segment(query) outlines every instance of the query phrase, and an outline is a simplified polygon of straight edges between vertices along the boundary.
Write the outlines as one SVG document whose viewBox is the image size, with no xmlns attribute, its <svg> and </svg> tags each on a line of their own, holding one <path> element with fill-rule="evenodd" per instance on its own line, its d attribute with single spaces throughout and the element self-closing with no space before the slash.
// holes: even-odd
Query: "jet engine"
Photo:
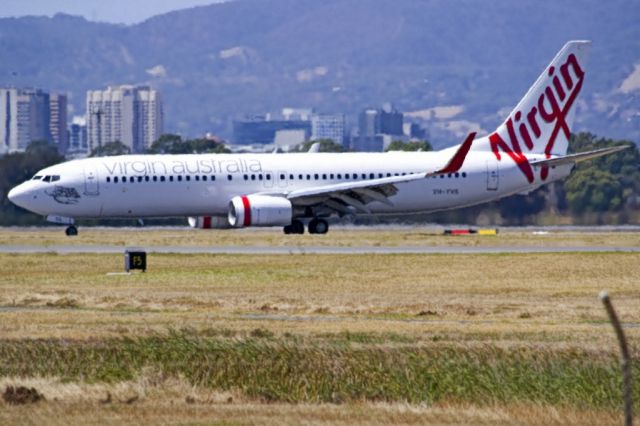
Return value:
<svg viewBox="0 0 640 426">
<path fill-rule="evenodd" d="M 247 196 L 237 196 L 231 199 L 229 204 L 228 219 L 229 225 L 233 227 L 264 226 L 283 226 L 292 224 L 293 207 L 291 203 L 288 199 L 276 196 L 260 195 L 249 195 Z"/>
<path fill-rule="evenodd" d="M 188 220 L 189 225 L 191 228 L 202 229 L 227 229 L 231 227 L 229 223 L 227 218 L 223 216 L 200 216 L 198 217 L 189 217 Z"/>
</svg>

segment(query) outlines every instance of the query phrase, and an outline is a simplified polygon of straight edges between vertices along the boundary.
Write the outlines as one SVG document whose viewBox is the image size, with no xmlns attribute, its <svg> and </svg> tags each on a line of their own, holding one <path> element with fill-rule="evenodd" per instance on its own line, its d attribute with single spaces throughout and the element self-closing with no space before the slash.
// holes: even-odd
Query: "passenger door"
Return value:
<svg viewBox="0 0 640 426">
<path fill-rule="evenodd" d="M 85 166 L 84 171 L 84 195 L 89 196 L 99 196 L 99 183 L 97 171 L 95 167 L 91 166 Z"/>
<path fill-rule="evenodd" d="M 499 187 L 499 161 L 490 161 L 490 160 L 486 162 L 487 168 L 487 191 L 497 191 Z"/>
</svg>

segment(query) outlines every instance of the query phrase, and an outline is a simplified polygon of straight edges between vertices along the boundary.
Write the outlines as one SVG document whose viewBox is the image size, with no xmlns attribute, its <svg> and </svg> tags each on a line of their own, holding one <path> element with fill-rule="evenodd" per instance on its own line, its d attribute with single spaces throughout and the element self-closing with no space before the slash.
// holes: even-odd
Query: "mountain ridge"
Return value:
<svg viewBox="0 0 640 426">
<path fill-rule="evenodd" d="M 315 107 L 326 113 L 344 112 L 353 120 L 360 109 L 390 101 L 404 112 L 447 106 L 465 106 L 460 113 L 445 120 L 423 120 L 423 125 L 431 130 L 434 146 L 456 142 L 460 134 L 474 126 L 490 132 L 506 117 L 500 115 L 514 106 L 563 44 L 570 39 L 592 39 L 594 44 L 577 116 L 576 130 L 587 130 L 610 137 L 640 140 L 640 100 L 635 89 L 626 94 L 617 90 L 640 62 L 640 27 L 634 24 L 640 14 L 640 2 L 617 0 L 603 4 L 594 0 L 574 2 L 488 0 L 482 3 L 471 0 L 446 1 L 442 0 L 329 0 L 322 2 L 307 0 L 240 0 L 185 9 L 153 17 L 134 25 L 96 23 L 68 15 L 0 19 L 0 57 L 5 58 L 5 72 L 0 84 L 26 85 L 70 92 L 76 115 L 83 112 L 85 90 L 102 88 L 110 84 L 149 83 L 161 90 L 165 98 L 166 131 L 195 136 L 209 130 L 229 137 L 231 120 L 242 115 L 276 111 L 285 106 Z"/>
</svg>

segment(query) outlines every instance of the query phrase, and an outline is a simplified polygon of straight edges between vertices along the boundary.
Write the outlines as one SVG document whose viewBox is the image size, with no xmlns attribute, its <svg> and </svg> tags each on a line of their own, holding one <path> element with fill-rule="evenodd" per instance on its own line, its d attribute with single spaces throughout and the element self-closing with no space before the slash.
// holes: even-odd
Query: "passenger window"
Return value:
<svg viewBox="0 0 640 426">
<path fill-rule="evenodd" d="M 138 176 L 137 178 L 138 182 L 142 182 L 143 178 L 142 176 Z"/>
<path fill-rule="evenodd" d="M 370 173 L 369 177 L 370 179 L 374 179 L 375 178 L 375 174 L 374 173 Z"/>
<path fill-rule="evenodd" d="M 267 180 L 271 180 L 271 175 L 269 174 L 267 174 L 266 177 Z"/>
<path fill-rule="evenodd" d="M 319 179 L 319 175 L 318 174 L 314 174 L 314 179 L 317 180 Z"/>
<path fill-rule="evenodd" d="M 173 176 L 169 176 L 169 181 L 172 182 L 174 181 L 174 177 Z"/>
<path fill-rule="evenodd" d="M 309 174 L 306 175 L 307 180 L 311 180 L 311 175 Z"/>
<path fill-rule="evenodd" d="M 289 177 L 290 180 L 294 180 L 294 175 L 292 174 L 290 174 Z"/>
<path fill-rule="evenodd" d="M 202 176 L 202 181 L 207 181 L 207 176 L 205 175 L 206 176 Z"/>
<path fill-rule="evenodd" d="M 363 173 L 362 175 L 362 179 L 366 179 L 366 174 Z"/>
<path fill-rule="evenodd" d="M 337 174 L 337 179 L 342 179 L 342 178 L 341 174 Z"/>
<path fill-rule="evenodd" d="M 199 181 L 200 179 L 200 178 L 197 174 L 195 177 L 195 181 Z"/>
<path fill-rule="evenodd" d="M 118 176 L 114 177 L 114 183 L 118 183 L 118 177 L 116 177 Z"/>
<path fill-rule="evenodd" d="M 462 178 L 466 178 L 467 175 L 466 172 L 462 172 Z"/>
<path fill-rule="evenodd" d="M 301 174 L 299 174 L 299 180 L 303 180 L 303 175 Z"/>
<path fill-rule="evenodd" d="M 107 183 L 110 183 L 111 179 L 110 177 L 107 177 L 106 180 Z"/>
<path fill-rule="evenodd" d="M 263 180 L 263 175 L 261 174 L 258 175 L 259 180 Z"/>
<path fill-rule="evenodd" d="M 322 179 L 325 180 L 327 179 L 327 175 L 326 174 L 322 174 Z"/>
<path fill-rule="evenodd" d="M 248 180 L 248 175 L 246 174 L 243 176 L 245 181 Z"/>
<path fill-rule="evenodd" d="M 211 176 L 211 181 L 215 181 L 216 179 L 216 177 L 215 176 Z"/>
<path fill-rule="evenodd" d="M 135 181 L 135 180 L 133 176 L 129 178 L 130 183 L 136 182 Z M 143 178 L 139 177 L 139 181 L 143 180 L 141 179 Z"/>
<path fill-rule="evenodd" d="M 153 176 L 152 180 L 153 178 L 153 182 L 157 182 L 157 176 Z"/>
<path fill-rule="evenodd" d="M 150 178 L 149 176 L 145 176 L 144 178 L 145 182 L 149 182 Z"/>
<path fill-rule="evenodd" d="M 227 175 L 228 181 L 232 181 L 233 177 L 232 175 L 228 175 L 228 177 Z"/>
<path fill-rule="evenodd" d="M 190 181 L 190 176 L 188 175 L 185 177 L 186 181 Z"/>
<path fill-rule="evenodd" d="M 251 176 L 251 180 L 254 181 L 256 177 L 255 176 L 253 173 Z"/>
<path fill-rule="evenodd" d="M 165 182 L 165 176 L 160 176 L 160 180 L 161 182 Z"/>
<path fill-rule="evenodd" d="M 177 175 L 177 179 L 180 183 L 182 181 L 182 177 L 180 174 L 178 177 Z"/>
</svg>

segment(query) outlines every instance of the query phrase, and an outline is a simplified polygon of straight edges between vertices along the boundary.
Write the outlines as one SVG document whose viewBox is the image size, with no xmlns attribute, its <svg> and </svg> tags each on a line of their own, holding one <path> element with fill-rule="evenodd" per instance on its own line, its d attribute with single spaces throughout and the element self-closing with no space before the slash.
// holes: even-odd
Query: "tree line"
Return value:
<svg viewBox="0 0 640 426">
<path fill-rule="evenodd" d="M 630 149 L 579 164 L 567 179 L 544 186 L 526 195 L 515 195 L 492 203 L 451 211 L 405 217 L 391 218 L 396 221 L 507 225 L 550 224 L 613 224 L 636 223 L 640 222 L 640 154 L 634 142 L 602 138 L 589 133 L 580 133 L 572 136 L 569 145 L 569 154 L 618 145 L 631 145 Z M 9 154 L 0 157 L 0 226 L 45 224 L 44 219 L 15 206 L 6 198 L 9 190 L 20 183 L 31 178 L 36 172 L 48 166 L 64 161 L 53 146 L 44 141 L 35 141 L 29 145 L 25 152 Z M 184 140 L 178 135 L 167 134 L 160 137 L 146 152 L 154 154 L 228 153 L 226 146 L 219 142 L 207 139 Z M 428 141 L 407 142 L 393 141 L 386 150 L 431 151 L 431 146 Z M 299 152 L 306 152 L 314 142 L 320 142 L 320 152 L 343 152 L 346 148 L 330 140 L 304 142 L 293 150 Z M 93 156 L 129 154 L 129 148 L 120 142 L 111 142 L 92 152 Z M 357 218 L 359 223 L 378 222 L 378 218 Z"/>
</svg>

